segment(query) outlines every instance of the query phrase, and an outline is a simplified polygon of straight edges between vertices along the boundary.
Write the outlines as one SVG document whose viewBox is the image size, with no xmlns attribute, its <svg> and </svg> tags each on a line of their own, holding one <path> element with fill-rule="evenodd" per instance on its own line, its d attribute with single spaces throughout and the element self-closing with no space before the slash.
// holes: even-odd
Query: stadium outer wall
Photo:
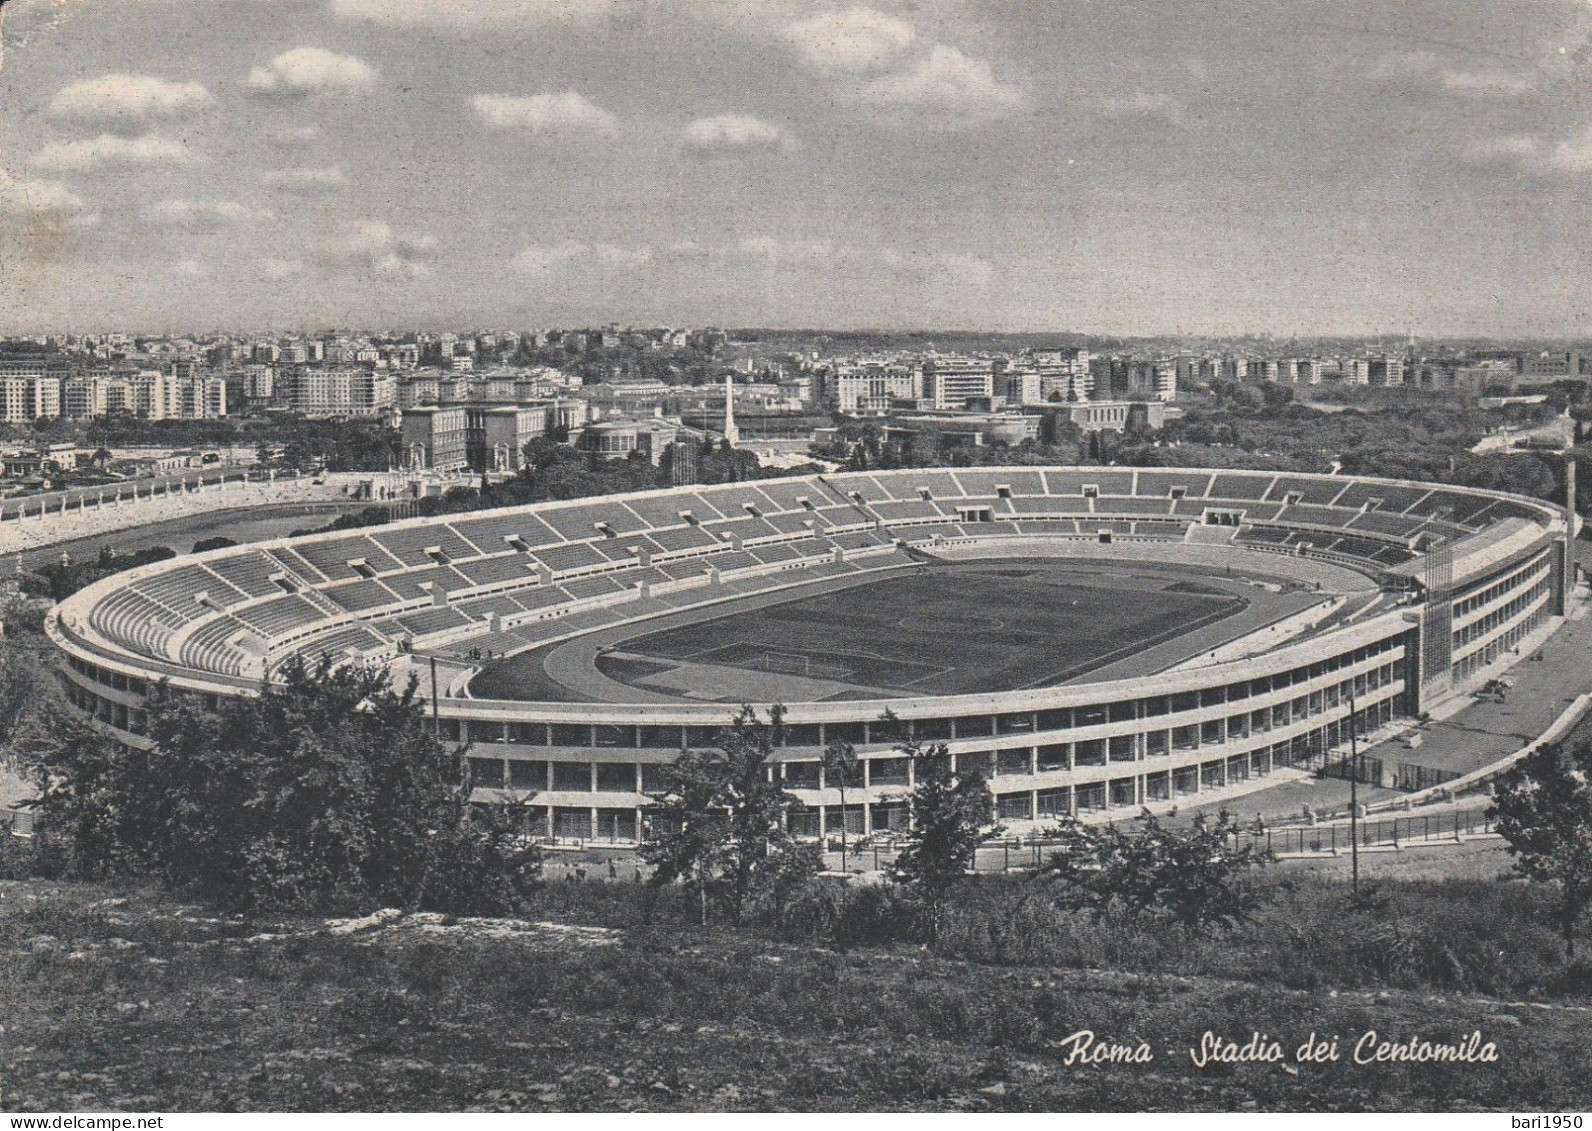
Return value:
<svg viewBox="0 0 1592 1131">
<path fill-rule="evenodd" d="M 1086 816 L 1193 797 L 1291 767 L 1314 768 L 1348 743 L 1351 690 L 1360 734 L 1403 716 L 1413 716 L 1481 674 L 1493 674 L 1524 641 L 1551 629 L 1565 611 L 1571 580 L 1567 515 L 1534 500 L 1430 485 L 1398 484 L 1484 500 L 1505 500 L 1532 517 L 1514 522 L 1506 537 L 1484 530 L 1445 543 L 1451 563 L 1441 591 L 1442 615 L 1433 615 L 1422 581 L 1422 560 L 1378 578 L 1396 602 L 1364 618 L 1242 660 L 1191 667 L 1143 678 L 984 694 L 786 704 L 785 741 L 775 770 L 803 806 L 792 815 L 793 831 L 806 836 L 846 828 L 860 833 L 901 827 L 914 768 L 896 753 L 878 720 L 887 709 L 923 740 L 945 743 L 958 770 L 982 772 L 996 798 L 996 818 L 1017 829 L 1070 812 Z M 527 801 L 532 831 L 569 839 L 631 841 L 644 833 L 648 794 L 662 788 L 660 770 L 686 746 L 709 746 L 732 710 L 723 703 L 537 703 L 444 698 L 436 706 L 443 734 L 468 749 L 478 801 Z M 141 702 L 156 679 L 213 696 L 251 693 L 255 683 L 153 662 L 112 649 L 79 628 L 87 608 L 118 593 L 118 577 L 79 593 L 51 615 L 47 630 L 64 655 L 63 678 L 70 700 L 123 743 L 142 746 Z M 847 809 L 819 764 L 824 745 L 836 738 L 855 743 L 861 762 L 858 782 L 847 783 Z M 991 539 L 995 554 L 1020 555 L 1024 539 Z M 901 542 L 912 542 L 911 524 L 895 522 L 886 529 Z M 1255 548 L 1230 551 L 1264 570 Z M 881 472 L 903 484 L 924 472 Z M 630 496 L 582 501 L 599 508 Z M 1133 559 L 1133 543 L 1119 540 L 1122 558 Z M 197 563 L 233 550 L 176 559 Z M 402 526 L 443 525 L 448 519 L 430 519 Z"/>
</svg>

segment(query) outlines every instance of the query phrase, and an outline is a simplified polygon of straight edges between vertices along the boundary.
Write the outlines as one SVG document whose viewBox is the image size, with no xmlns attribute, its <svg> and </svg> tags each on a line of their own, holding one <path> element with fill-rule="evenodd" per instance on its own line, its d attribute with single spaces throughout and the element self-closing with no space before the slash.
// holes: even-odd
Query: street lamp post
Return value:
<svg viewBox="0 0 1592 1131">
<path fill-rule="evenodd" d="M 1357 788 L 1360 769 L 1357 738 L 1358 716 L 1354 687 L 1351 680 L 1350 686 L 1349 703 L 1351 712 L 1350 723 L 1351 763 L 1350 769 L 1351 799 L 1350 827 L 1351 831 L 1351 890 L 1354 895 L 1358 896 L 1358 809 Z"/>
</svg>

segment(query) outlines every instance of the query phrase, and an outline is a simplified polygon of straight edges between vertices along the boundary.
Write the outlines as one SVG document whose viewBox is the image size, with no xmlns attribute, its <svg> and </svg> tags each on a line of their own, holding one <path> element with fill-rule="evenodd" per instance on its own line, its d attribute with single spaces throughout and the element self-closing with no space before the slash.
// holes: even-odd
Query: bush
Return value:
<svg viewBox="0 0 1592 1131">
<path fill-rule="evenodd" d="M 295 658 L 278 669 L 280 681 L 253 697 L 224 697 L 212 705 L 203 697 L 160 686 L 151 692 L 146 711 L 151 750 L 129 748 L 77 722 L 63 722 L 50 745 L 32 753 L 42 822 L 69 845 L 73 871 L 80 876 L 147 875 L 232 908 L 330 909 L 393 906 L 468 913 L 500 913 L 511 909 L 537 878 L 539 857 L 516 839 L 509 815 L 472 811 L 459 750 L 445 747 L 425 721 L 413 686 L 394 692 L 384 669 L 314 665 Z"/>
<path fill-rule="evenodd" d="M 788 936 L 824 941 L 842 948 L 879 946 L 927 938 L 927 912 L 922 902 L 908 892 L 893 886 L 853 886 L 841 880 L 820 880 L 808 885 L 788 906 L 782 925 Z"/>
</svg>

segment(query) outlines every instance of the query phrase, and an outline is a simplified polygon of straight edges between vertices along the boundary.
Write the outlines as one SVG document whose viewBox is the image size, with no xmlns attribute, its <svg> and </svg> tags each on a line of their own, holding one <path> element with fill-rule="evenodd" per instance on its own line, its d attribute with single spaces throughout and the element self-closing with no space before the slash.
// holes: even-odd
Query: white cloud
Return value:
<svg viewBox="0 0 1592 1131">
<path fill-rule="evenodd" d="M 526 96 L 481 94 L 472 98 L 472 105 L 479 116 L 491 127 L 499 129 L 522 128 L 538 134 L 593 133 L 604 136 L 614 136 L 619 130 L 618 119 L 577 92 L 565 91 Z"/>
<path fill-rule="evenodd" d="M 270 144 L 283 147 L 291 147 L 316 140 L 324 136 L 324 128 L 318 125 L 304 125 L 277 128 L 266 133 L 266 139 Z"/>
<path fill-rule="evenodd" d="M 827 262 L 836 256 L 832 246 L 827 240 L 788 240 L 771 237 L 746 237 L 738 243 L 736 249 L 740 254 L 765 264 L 783 266 L 809 265 Z"/>
<path fill-rule="evenodd" d="M 30 217 L 50 216 L 70 218 L 77 222 L 93 223 L 97 218 L 91 215 L 84 200 L 67 186 L 58 181 L 17 179 L 0 169 L 0 214 Z"/>
<path fill-rule="evenodd" d="M 1440 81 L 1445 88 L 1456 93 L 1487 97 L 1515 97 L 1530 93 L 1536 88 L 1536 83 L 1527 76 L 1482 72 L 1449 71 L 1442 74 Z"/>
<path fill-rule="evenodd" d="M 380 276 L 395 278 L 418 278 L 430 274 L 429 260 L 435 255 L 437 240 L 428 234 L 400 232 L 386 222 L 368 220 L 352 223 L 341 233 L 323 242 L 320 249 L 323 260 L 332 265 L 352 267 Z"/>
<path fill-rule="evenodd" d="M 688 124 L 681 134 L 688 149 L 704 154 L 723 153 L 740 153 L 786 147 L 792 143 L 788 133 L 779 125 L 746 114 L 723 114 L 698 119 Z"/>
<path fill-rule="evenodd" d="M 113 166 L 120 167 L 188 164 L 196 159 L 192 151 L 178 141 L 157 135 L 148 135 L 132 138 L 104 134 L 92 139 L 51 143 L 38 150 L 30 161 L 37 168 L 56 171 L 83 171 L 99 166 Z"/>
<path fill-rule="evenodd" d="M 578 21 L 601 17 L 617 9 L 617 0 L 332 0 L 331 9 L 337 16 L 391 25 L 461 30 L 484 26 L 523 25 Z"/>
<path fill-rule="evenodd" d="M 267 170 L 262 177 L 262 183 L 270 187 L 308 193 L 324 191 L 346 185 L 349 181 L 340 166 L 333 165 L 324 167 L 302 167 Z"/>
<path fill-rule="evenodd" d="M 936 106 L 953 111 L 971 113 L 999 113 L 1019 107 L 1025 98 L 1018 88 L 997 80 L 988 62 L 970 57 L 952 46 L 936 45 L 928 55 L 906 70 L 877 77 L 864 86 L 864 96 L 889 104 Z"/>
<path fill-rule="evenodd" d="M 1592 172 L 1592 128 L 1587 128 L 1574 135 L 1556 142 L 1531 134 L 1503 135 L 1479 139 L 1470 143 L 1460 154 L 1460 159 L 1469 165 L 1485 168 L 1501 168 L 1531 175 L 1544 176 Z"/>
<path fill-rule="evenodd" d="M 822 70 L 864 71 L 877 69 L 894 61 L 911 45 L 916 37 L 913 27 L 904 21 L 864 6 L 857 6 L 843 11 L 822 14 L 790 23 L 782 31 L 783 37 L 798 49 L 806 62 Z"/>
<path fill-rule="evenodd" d="M 1167 93 L 1141 91 L 1104 102 L 1102 108 L 1106 116 L 1120 120 L 1158 122 L 1167 125 L 1183 125 L 1187 120 L 1187 111 L 1179 99 Z"/>
<path fill-rule="evenodd" d="M 977 287 L 987 287 L 994 281 L 995 267 L 990 261 L 977 256 L 959 253 L 938 253 L 926 257 L 925 268 L 953 283 L 967 284 Z"/>
<path fill-rule="evenodd" d="M 245 82 L 249 89 L 261 94 L 286 97 L 305 97 L 318 94 L 351 92 L 371 86 L 377 74 L 370 66 L 354 56 L 339 54 L 317 47 L 299 47 L 280 54 L 264 65 L 252 68 Z"/>
<path fill-rule="evenodd" d="M 113 123 L 134 123 L 147 118 L 171 116 L 208 107 L 214 101 L 209 91 L 198 82 L 174 82 L 150 76 L 117 73 L 75 83 L 58 91 L 48 104 L 47 113 L 57 119 L 89 120 Z"/>
<path fill-rule="evenodd" d="M 198 202 L 179 198 L 169 198 L 156 203 L 147 210 L 148 217 L 156 222 L 194 229 L 214 229 L 228 224 L 257 219 L 269 219 L 274 214 L 265 210 L 257 210 L 235 201 Z"/>
<path fill-rule="evenodd" d="M 587 266 L 596 265 L 614 268 L 636 268 L 647 266 L 654 256 L 650 247 L 627 248 L 612 244 L 566 241 L 556 245 L 531 245 L 522 250 L 511 262 L 511 269 L 517 273 L 533 277 L 548 277 L 575 265 Z"/>
<path fill-rule="evenodd" d="M 297 260 L 275 257 L 268 257 L 260 262 L 259 267 L 260 273 L 266 278 L 272 280 L 280 280 L 304 273 L 304 264 Z"/>
<path fill-rule="evenodd" d="M 1592 171 L 1592 129 L 1588 129 L 1573 137 L 1559 143 L 1546 157 L 1547 164 L 1556 169 L 1577 172 Z"/>
<path fill-rule="evenodd" d="M 1439 54 L 1428 49 L 1384 53 L 1370 61 L 1369 72 L 1371 79 L 1383 85 L 1409 90 L 1449 93 L 1480 98 L 1513 98 L 1528 94 L 1537 89 L 1537 81 L 1529 73 L 1468 70 L 1444 60 Z"/>
<path fill-rule="evenodd" d="M 1522 166 L 1536 163 L 1541 158 L 1542 140 L 1534 135 L 1506 135 L 1476 140 L 1469 144 L 1461 154 L 1461 159 L 1467 164 L 1478 166 Z"/>
</svg>

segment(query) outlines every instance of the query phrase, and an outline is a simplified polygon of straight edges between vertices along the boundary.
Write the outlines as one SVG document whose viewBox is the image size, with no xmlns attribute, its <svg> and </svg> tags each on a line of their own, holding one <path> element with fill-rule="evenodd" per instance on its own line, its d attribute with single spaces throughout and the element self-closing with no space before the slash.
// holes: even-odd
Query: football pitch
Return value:
<svg viewBox="0 0 1592 1131">
<path fill-rule="evenodd" d="M 702 675 L 709 668 L 773 674 L 848 686 L 857 694 L 963 694 L 1046 686 L 1058 683 L 1170 638 L 1236 614 L 1247 602 L 1220 590 L 1161 577 L 1116 577 L 1042 564 L 1023 566 L 1003 562 L 1000 568 L 942 568 L 753 609 L 629 639 L 599 664 L 609 677 L 639 687 L 667 687 L 671 668 Z"/>
</svg>

